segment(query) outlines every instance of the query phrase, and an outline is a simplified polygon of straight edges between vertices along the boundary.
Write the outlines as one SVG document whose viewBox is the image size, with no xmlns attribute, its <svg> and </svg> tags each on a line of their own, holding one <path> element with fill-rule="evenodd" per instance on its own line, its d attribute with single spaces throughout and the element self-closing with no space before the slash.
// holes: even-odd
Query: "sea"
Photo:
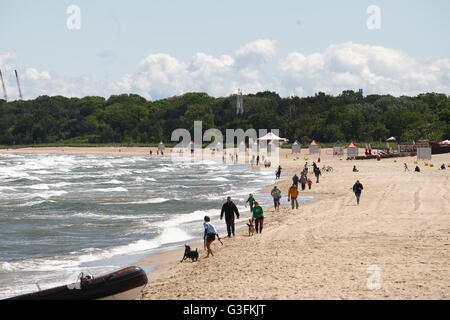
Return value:
<svg viewBox="0 0 450 320">
<path fill-rule="evenodd" d="M 0 154 L 0 299 L 75 282 L 82 271 L 97 276 L 135 264 L 143 258 L 161 251 L 181 247 L 188 241 L 201 240 L 203 236 L 203 217 L 209 215 L 222 236 L 226 235 L 224 221 L 219 221 L 220 209 L 227 196 L 231 196 L 242 213 L 249 213 L 244 203 L 251 192 L 264 207 L 272 206 L 271 196 L 261 190 L 275 181 L 274 169 L 264 170 L 252 170 L 249 166 L 241 164 L 225 164 L 212 160 L 194 160 L 190 158 L 180 158 L 175 162 L 169 157 L 89 155 L 21 154 Z M 140 266 L 150 273 L 153 266 Z M 312 201 L 306 197 L 300 201 Z"/>
</svg>

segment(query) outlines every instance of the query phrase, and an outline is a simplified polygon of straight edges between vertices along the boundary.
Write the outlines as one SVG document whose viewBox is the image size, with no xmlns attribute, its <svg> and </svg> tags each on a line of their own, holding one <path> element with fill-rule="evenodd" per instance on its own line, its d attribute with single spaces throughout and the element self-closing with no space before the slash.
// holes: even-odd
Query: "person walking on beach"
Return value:
<svg viewBox="0 0 450 320">
<path fill-rule="evenodd" d="M 260 157 L 261 156 L 257 155 L 256 160 L 256 166 L 259 166 Z"/>
<path fill-rule="evenodd" d="M 303 172 L 301 175 L 299 182 L 300 182 L 302 189 L 302 191 L 304 191 L 306 186 L 307 180 L 306 174 Z"/>
<path fill-rule="evenodd" d="M 311 190 L 312 182 L 313 181 L 309 178 L 308 177 L 307 182 L 309 190 Z"/>
<path fill-rule="evenodd" d="M 354 184 L 352 189 L 355 194 L 357 200 L 357 204 L 359 205 L 361 194 L 363 189 L 364 189 L 362 184 L 361 184 L 359 180 L 357 180 L 355 184 Z"/>
<path fill-rule="evenodd" d="M 247 203 L 249 203 L 250 208 L 250 212 L 252 212 L 255 201 L 255 200 L 252 194 L 249 194 L 249 196 L 246 202 Z"/>
<path fill-rule="evenodd" d="M 264 218 L 264 213 L 262 208 L 256 200 L 255 202 L 255 208 L 254 206 L 253 211 L 252 218 L 254 219 L 255 223 L 255 227 L 256 233 L 262 233 Z"/>
<path fill-rule="evenodd" d="M 293 181 L 293 185 L 297 186 L 298 188 L 299 178 L 297 175 L 298 174 L 295 174 L 292 179 Z"/>
<path fill-rule="evenodd" d="M 294 204 L 296 209 L 300 208 L 298 203 L 297 198 L 299 194 L 298 188 L 294 183 L 290 188 L 288 192 L 288 201 L 291 201 L 292 209 L 294 209 Z"/>
<path fill-rule="evenodd" d="M 281 166 L 279 166 L 276 172 L 276 179 L 280 179 L 281 174 L 281 170 L 282 170 Z"/>
<path fill-rule="evenodd" d="M 272 190 L 271 193 L 272 196 L 274 201 L 274 206 L 276 210 L 278 207 L 278 212 L 280 207 L 281 192 L 277 187 L 276 185 Z"/>
<path fill-rule="evenodd" d="M 319 167 L 316 166 L 314 169 L 314 173 L 316 178 L 316 183 L 319 183 L 319 176 L 321 175 L 321 171 Z"/>
<path fill-rule="evenodd" d="M 304 166 L 303 172 L 304 172 L 306 176 L 308 173 L 308 162 L 306 162 Z"/>
<path fill-rule="evenodd" d="M 208 258 L 210 254 L 214 257 L 214 255 L 211 249 L 211 245 L 212 243 L 218 235 L 217 231 L 214 225 L 210 223 L 210 217 L 205 215 L 203 224 L 204 228 L 204 247 L 207 252 L 207 254 L 206 258 Z"/>
<path fill-rule="evenodd" d="M 222 207 L 220 218 L 220 220 L 222 220 L 225 213 L 225 220 L 227 228 L 228 238 L 229 236 L 230 239 L 231 235 L 235 236 L 235 226 L 234 217 L 236 214 L 236 218 L 239 219 L 239 212 L 236 206 L 231 199 L 231 197 L 227 197 L 227 202 L 224 203 Z"/>
</svg>

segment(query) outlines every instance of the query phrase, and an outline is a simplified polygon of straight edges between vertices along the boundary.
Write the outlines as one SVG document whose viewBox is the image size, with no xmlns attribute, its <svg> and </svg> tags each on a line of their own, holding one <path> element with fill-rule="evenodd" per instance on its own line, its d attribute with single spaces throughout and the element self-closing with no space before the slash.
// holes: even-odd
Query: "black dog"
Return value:
<svg viewBox="0 0 450 320">
<path fill-rule="evenodd" d="M 197 251 L 192 251 L 190 247 L 191 246 L 185 245 L 185 250 L 184 255 L 181 261 L 179 262 L 182 262 L 187 259 L 189 258 L 192 259 L 192 263 L 193 262 L 198 260 L 199 253 L 198 255 L 198 249 L 195 250 Z"/>
</svg>

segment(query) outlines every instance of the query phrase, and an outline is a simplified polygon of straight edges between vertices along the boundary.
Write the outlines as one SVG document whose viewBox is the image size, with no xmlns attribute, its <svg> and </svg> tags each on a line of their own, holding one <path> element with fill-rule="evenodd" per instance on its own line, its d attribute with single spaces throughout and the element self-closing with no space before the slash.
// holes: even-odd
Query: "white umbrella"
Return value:
<svg viewBox="0 0 450 320">
<path fill-rule="evenodd" d="M 391 137 L 387 139 L 386 142 L 395 142 L 396 140 L 396 138 L 395 137 Z"/>
</svg>

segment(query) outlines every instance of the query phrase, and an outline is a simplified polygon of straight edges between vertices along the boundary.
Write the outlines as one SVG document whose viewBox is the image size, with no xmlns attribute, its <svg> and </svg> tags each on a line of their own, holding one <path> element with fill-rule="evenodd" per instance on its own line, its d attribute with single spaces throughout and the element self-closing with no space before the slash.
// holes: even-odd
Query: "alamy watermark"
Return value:
<svg viewBox="0 0 450 320">
<path fill-rule="evenodd" d="M 379 266 L 375 265 L 370 265 L 366 270 L 367 273 L 369 273 L 369 276 L 367 280 L 366 285 L 367 289 L 372 290 L 377 290 L 381 289 L 381 269 Z"/>
<path fill-rule="evenodd" d="M 66 25 L 69 30 L 77 30 L 81 29 L 81 10 L 79 6 L 77 5 L 69 5 L 66 10 L 66 13 L 70 16 L 68 16 L 66 21 Z"/>
<path fill-rule="evenodd" d="M 371 5 L 367 8 L 366 13 L 369 15 L 366 22 L 367 28 L 370 30 L 380 30 L 381 28 L 381 9 L 379 6 L 375 5 Z"/>
<path fill-rule="evenodd" d="M 212 159 L 219 160 L 225 163 L 232 163 L 245 164 L 247 163 L 256 164 L 256 161 L 262 162 L 269 162 L 271 167 L 279 165 L 279 151 L 280 143 L 277 139 L 267 140 L 258 140 L 269 132 L 267 129 L 249 129 L 245 131 L 242 129 L 225 129 L 225 140 L 221 131 L 215 128 L 208 129 L 203 132 L 203 126 L 202 121 L 194 121 L 193 137 L 190 131 L 181 128 L 173 131 L 171 137 L 171 141 L 178 142 L 171 152 L 172 161 L 178 162 L 182 158 L 189 156 L 194 160 L 205 159 Z M 270 129 L 274 135 L 279 136 L 279 129 Z M 204 147 L 205 142 L 209 144 Z"/>
</svg>

